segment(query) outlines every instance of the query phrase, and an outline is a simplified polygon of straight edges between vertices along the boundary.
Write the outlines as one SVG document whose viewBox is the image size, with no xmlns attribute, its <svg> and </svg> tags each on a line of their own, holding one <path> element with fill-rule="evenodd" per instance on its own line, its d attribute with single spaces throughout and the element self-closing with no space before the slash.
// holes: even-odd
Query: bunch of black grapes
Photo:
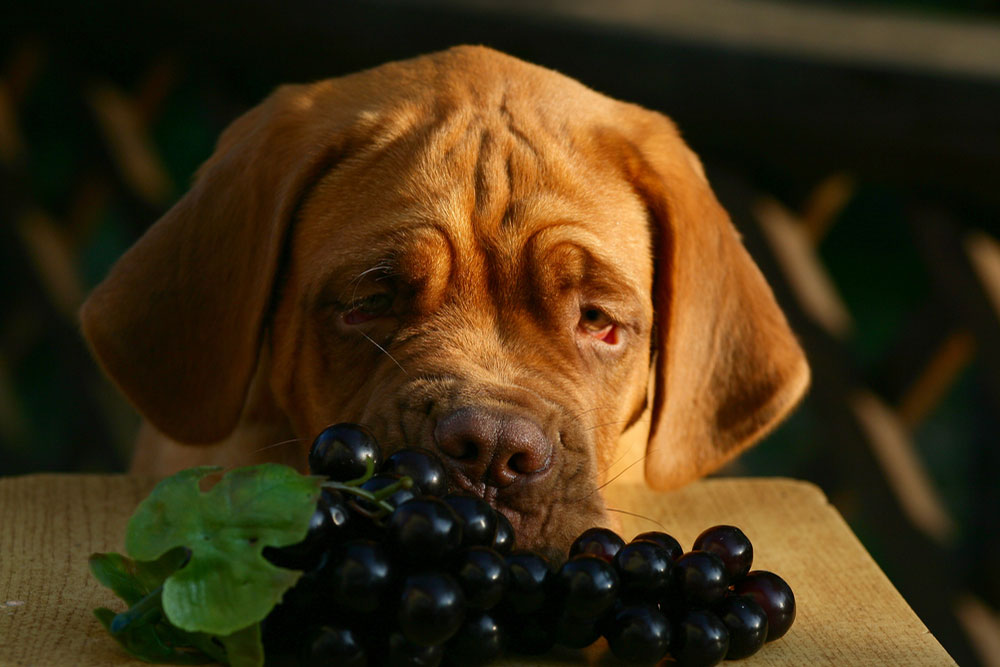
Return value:
<svg viewBox="0 0 1000 667">
<path fill-rule="evenodd" d="M 515 535 L 508 520 L 479 497 L 449 494 L 445 468 L 431 451 L 405 448 L 384 459 L 370 431 L 354 424 L 338 424 L 323 431 L 313 443 L 309 460 L 311 473 L 328 476 L 306 539 L 298 545 L 264 551 L 273 563 L 305 572 L 264 622 L 264 643 L 269 658 L 289 656 L 306 665 L 482 665 L 507 654 L 541 654 L 558 645 L 580 649 L 604 637 L 613 655 L 626 664 L 654 664 L 669 655 L 680 665 L 713 665 L 723 660 L 745 658 L 785 633 L 796 616 L 792 590 L 778 575 L 765 571 L 750 571 L 753 545 L 736 526 L 718 526 L 705 530 L 686 554 L 674 538 L 663 532 L 642 533 L 628 543 L 604 527 L 587 530 L 575 540 L 564 563 L 555 563 L 537 552 L 515 549 Z"/>
</svg>

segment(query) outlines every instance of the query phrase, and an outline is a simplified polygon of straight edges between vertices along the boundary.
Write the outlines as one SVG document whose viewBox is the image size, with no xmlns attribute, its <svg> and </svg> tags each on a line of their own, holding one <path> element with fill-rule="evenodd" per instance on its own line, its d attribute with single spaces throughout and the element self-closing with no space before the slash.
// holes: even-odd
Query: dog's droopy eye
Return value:
<svg viewBox="0 0 1000 667">
<path fill-rule="evenodd" d="M 580 327 L 583 332 L 606 343 L 614 345 L 617 341 L 617 328 L 611 317 L 606 313 L 598 308 L 592 307 L 588 307 L 581 310 Z"/>
<path fill-rule="evenodd" d="M 387 314 L 392 305 L 393 299 L 389 294 L 379 293 L 370 295 L 356 301 L 349 306 L 344 313 L 343 318 L 344 323 L 348 325 L 359 325 Z"/>
</svg>

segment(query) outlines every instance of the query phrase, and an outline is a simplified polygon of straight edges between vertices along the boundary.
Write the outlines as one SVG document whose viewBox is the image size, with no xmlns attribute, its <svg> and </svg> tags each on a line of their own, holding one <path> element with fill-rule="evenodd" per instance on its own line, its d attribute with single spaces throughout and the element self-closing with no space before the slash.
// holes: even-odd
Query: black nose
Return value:
<svg viewBox="0 0 1000 667">
<path fill-rule="evenodd" d="M 448 457 L 458 464 L 463 473 L 471 480 L 485 482 L 491 486 L 506 487 L 518 480 L 543 473 L 550 465 L 553 451 L 552 444 L 536 423 L 524 417 L 476 407 L 463 407 L 439 420 L 434 433 L 438 448 Z"/>
</svg>

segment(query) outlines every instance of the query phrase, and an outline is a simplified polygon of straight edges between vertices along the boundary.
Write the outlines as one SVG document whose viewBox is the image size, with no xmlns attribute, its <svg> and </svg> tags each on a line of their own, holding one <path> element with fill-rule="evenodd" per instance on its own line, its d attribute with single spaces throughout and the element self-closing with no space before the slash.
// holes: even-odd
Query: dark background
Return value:
<svg viewBox="0 0 1000 667">
<path fill-rule="evenodd" d="M 1000 550 L 1000 418 L 1000 277 L 986 278 L 970 243 L 999 263 L 1000 203 L 1000 37 L 991 72 L 859 56 L 735 42 L 659 28 L 656 3 L 628 3 L 650 13 L 648 25 L 618 22 L 613 1 L 601 10 L 608 19 L 571 17 L 556 5 L 403 1 L 181 2 L 15 4 L 0 15 L 0 475 L 48 471 L 123 471 L 138 419 L 97 370 L 78 334 L 75 309 L 112 263 L 186 188 L 197 165 L 209 155 L 220 130 L 279 83 L 324 78 L 461 43 L 482 43 L 566 73 L 601 91 L 672 115 L 706 164 L 709 176 L 804 342 L 815 374 L 807 402 L 781 429 L 723 473 L 811 479 L 822 487 L 918 614 L 960 664 L 999 664 Z M 1000 31 L 998 2 L 894 1 L 773 5 L 863 17 L 871 10 L 905 16 L 931 26 L 961 24 Z M 801 290 L 818 284 L 839 307 L 839 317 L 818 317 Z M 813 272 L 792 271 L 775 228 L 800 242 L 797 255 Z"/>
</svg>

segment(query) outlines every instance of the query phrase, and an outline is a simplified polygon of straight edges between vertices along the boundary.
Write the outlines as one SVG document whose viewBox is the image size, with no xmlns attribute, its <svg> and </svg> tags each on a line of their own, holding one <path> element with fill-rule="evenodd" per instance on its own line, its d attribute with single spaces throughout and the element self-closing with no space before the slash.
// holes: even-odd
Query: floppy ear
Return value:
<svg viewBox="0 0 1000 667">
<path fill-rule="evenodd" d="M 290 223 L 305 192 L 340 156 L 352 107 L 339 98 L 350 98 L 333 81 L 309 86 L 286 86 L 234 122 L 222 135 L 215 152 L 199 171 L 192 189 L 122 256 L 84 304 L 80 313 L 83 333 L 107 373 L 147 420 L 168 436 L 183 442 L 212 442 L 227 436 L 237 423 L 257 361 L 264 324 Z"/>
<path fill-rule="evenodd" d="M 743 246 L 737 232 L 711 190 L 698 160 L 679 136 L 671 122 L 659 114 L 644 111 L 633 116 L 630 142 L 629 172 L 651 213 L 655 242 L 655 383 L 645 469 L 646 481 L 657 490 L 675 487 L 709 473 L 761 438 L 794 407 L 810 382 L 807 361 L 763 276 Z"/>
</svg>

